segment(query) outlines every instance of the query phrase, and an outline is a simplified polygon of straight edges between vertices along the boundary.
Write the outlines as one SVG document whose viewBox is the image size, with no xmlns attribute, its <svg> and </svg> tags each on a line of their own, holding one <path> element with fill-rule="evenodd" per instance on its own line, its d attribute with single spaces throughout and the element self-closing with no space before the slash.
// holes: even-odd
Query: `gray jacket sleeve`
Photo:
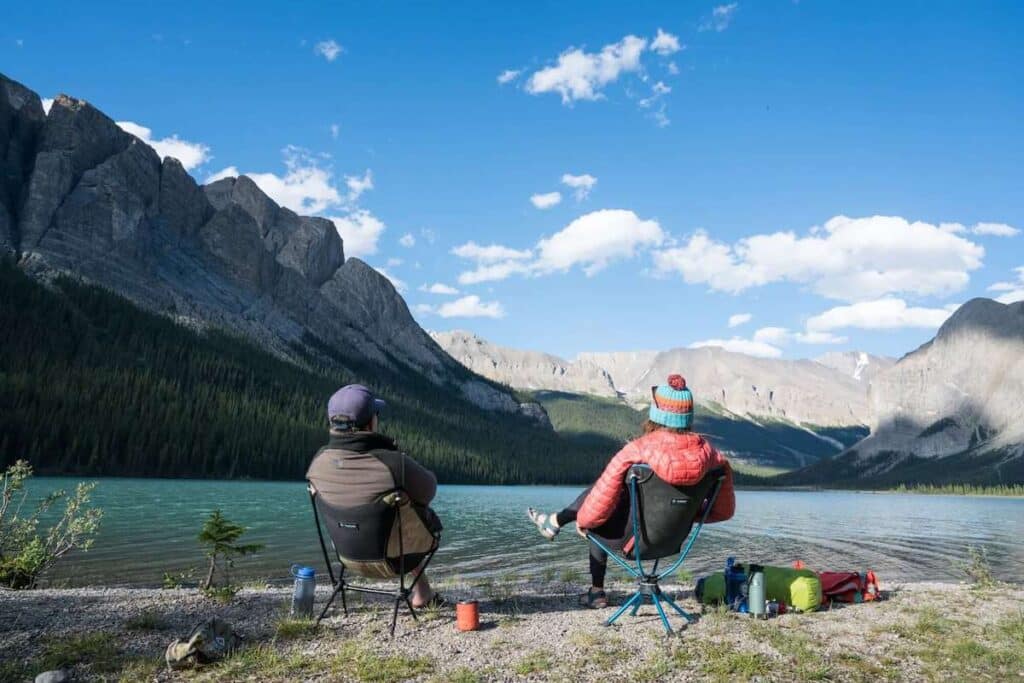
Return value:
<svg viewBox="0 0 1024 683">
<path fill-rule="evenodd" d="M 437 486 L 436 476 L 432 472 L 421 465 L 407 455 L 403 454 L 404 488 L 414 502 L 426 506 L 432 501 L 436 494 Z"/>
</svg>

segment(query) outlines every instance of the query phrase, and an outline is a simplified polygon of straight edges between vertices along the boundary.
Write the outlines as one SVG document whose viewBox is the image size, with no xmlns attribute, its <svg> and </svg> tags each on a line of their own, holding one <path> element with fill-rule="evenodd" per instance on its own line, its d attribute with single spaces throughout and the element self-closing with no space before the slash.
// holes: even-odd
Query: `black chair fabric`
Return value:
<svg viewBox="0 0 1024 683">
<path fill-rule="evenodd" d="M 633 557 L 637 551 L 643 561 L 661 559 L 677 554 L 689 535 L 694 523 L 700 518 L 704 504 L 723 472 L 719 470 L 710 471 L 696 486 L 675 486 L 659 478 L 649 466 L 634 465 L 627 475 L 627 486 L 630 477 L 636 477 L 640 540 L 639 546 L 629 553 Z M 631 517 L 626 532 L 628 536 L 633 534 Z"/>
</svg>

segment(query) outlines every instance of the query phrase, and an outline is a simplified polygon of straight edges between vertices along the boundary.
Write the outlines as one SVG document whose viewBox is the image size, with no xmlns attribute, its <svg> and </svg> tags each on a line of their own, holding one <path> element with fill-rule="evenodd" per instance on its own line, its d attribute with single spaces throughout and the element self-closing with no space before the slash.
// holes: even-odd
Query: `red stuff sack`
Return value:
<svg viewBox="0 0 1024 683">
<path fill-rule="evenodd" d="M 827 604 L 833 601 L 856 603 L 876 600 L 881 596 L 876 576 L 872 570 L 864 574 L 855 572 L 823 572 L 819 574 L 822 587 L 822 603 Z"/>
</svg>

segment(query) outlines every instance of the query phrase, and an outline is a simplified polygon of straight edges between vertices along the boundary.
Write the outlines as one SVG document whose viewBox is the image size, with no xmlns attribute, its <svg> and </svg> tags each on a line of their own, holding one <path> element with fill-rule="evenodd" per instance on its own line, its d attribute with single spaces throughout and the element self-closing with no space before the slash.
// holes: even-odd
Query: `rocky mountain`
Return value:
<svg viewBox="0 0 1024 683">
<path fill-rule="evenodd" d="M 520 389 L 535 390 L 549 390 L 616 398 L 617 394 L 611 375 L 596 364 L 583 360 L 570 362 L 556 356 L 540 352 L 517 350 L 492 343 L 470 332 L 456 330 L 447 332 L 432 332 L 431 336 L 447 353 L 472 371 L 500 383 Z"/>
<path fill-rule="evenodd" d="M 626 389 L 627 396 L 637 401 L 649 402 L 650 387 L 676 371 L 685 376 L 698 402 L 715 404 L 733 414 L 760 420 L 782 420 L 811 427 L 833 427 L 868 424 L 867 398 L 864 385 L 850 377 L 813 361 L 768 359 L 729 352 L 717 347 L 703 347 L 698 349 L 680 348 L 659 353 L 650 366 L 648 374 Z"/>
<path fill-rule="evenodd" d="M 394 372 L 413 372 L 438 386 L 450 386 L 483 407 L 512 413 L 521 410 L 510 393 L 479 378 L 447 355 L 414 321 L 405 303 L 388 280 L 359 259 L 344 257 L 344 246 L 330 220 L 300 216 L 274 203 L 245 175 L 199 186 L 175 158 L 160 158 L 153 149 L 85 101 L 61 94 L 46 114 L 36 93 L 0 74 L 0 253 L 14 257 L 22 270 L 43 281 L 65 273 L 108 288 L 148 310 L 164 314 L 200 329 L 211 326 L 242 334 L 280 357 L 300 363 L 334 363 L 353 371 L 372 365 Z"/>
<path fill-rule="evenodd" d="M 577 355 L 577 360 L 590 363 L 604 370 L 611 375 L 615 388 L 619 393 L 624 394 L 631 388 L 642 383 L 650 370 L 657 355 L 658 351 L 623 351 L 621 352 L 584 352 Z"/>
<path fill-rule="evenodd" d="M 872 435 L 855 448 L 863 458 L 881 452 L 897 452 L 928 458 L 942 457 L 972 450 L 981 451 L 1024 445 L 1024 327 L 1024 301 L 1008 305 L 980 297 L 967 302 L 944 323 L 932 341 L 904 357 L 889 370 L 875 378 L 870 394 L 872 413 Z"/>
<path fill-rule="evenodd" d="M 847 351 L 843 352 L 830 352 L 813 359 L 817 362 L 865 384 L 870 384 L 875 377 L 894 365 L 897 359 L 855 351 Z"/>
<path fill-rule="evenodd" d="M 1024 411 L 1024 302 L 1007 305 L 984 298 L 969 300 L 944 323 L 934 338 L 873 378 L 868 396 L 871 413 L 870 434 L 837 457 L 782 476 L 779 484 L 820 484 L 862 486 L 889 486 L 905 483 L 938 483 L 1000 484 L 1024 482 L 1024 426 L 1020 418 Z"/>
</svg>

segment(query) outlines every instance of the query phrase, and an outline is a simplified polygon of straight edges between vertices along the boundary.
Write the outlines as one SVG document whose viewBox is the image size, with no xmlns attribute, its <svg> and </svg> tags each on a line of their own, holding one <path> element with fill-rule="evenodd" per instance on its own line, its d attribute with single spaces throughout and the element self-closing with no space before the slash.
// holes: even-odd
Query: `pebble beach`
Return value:
<svg viewBox="0 0 1024 683">
<path fill-rule="evenodd" d="M 496 582 L 439 586 L 448 600 L 479 599 L 481 629 L 464 634 L 456 629 L 453 607 L 422 611 L 418 622 L 401 612 L 394 639 L 387 637 L 391 607 L 379 598 L 351 597 L 349 617 L 334 609 L 319 627 L 289 618 L 290 589 L 282 587 L 248 587 L 223 604 L 194 589 L 87 588 L 0 592 L 0 681 L 30 681 L 41 671 L 60 670 L 72 680 L 179 681 L 468 681 L 725 680 L 938 680 L 980 678 L 1016 679 L 1024 674 L 1024 586 L 1000 584 L 985 587 L 948 583 L 883 584 L 884 600 L 800 614 L 791 613 L 762 621 L 697 604 L 687 586 L 666 586 L 699 621 L 666 637 L 654 608 L 646 605 L 636 617 L 625 616 L 613 627 L 602 626 L 612 610 L 591 611 L 577 605 L 579 587 L 565 582 Z M 167 644 L 210 615 L 226 620 L 245 638 L 243 647 L 229 659 L 188 671 L 168 671 L 162 658 Z M 610 590 L 613 607 L 628 597 L 626 583 Z M 329 597 L 329 587 L 318 587 L 317 606 Z"/>
</svg>

